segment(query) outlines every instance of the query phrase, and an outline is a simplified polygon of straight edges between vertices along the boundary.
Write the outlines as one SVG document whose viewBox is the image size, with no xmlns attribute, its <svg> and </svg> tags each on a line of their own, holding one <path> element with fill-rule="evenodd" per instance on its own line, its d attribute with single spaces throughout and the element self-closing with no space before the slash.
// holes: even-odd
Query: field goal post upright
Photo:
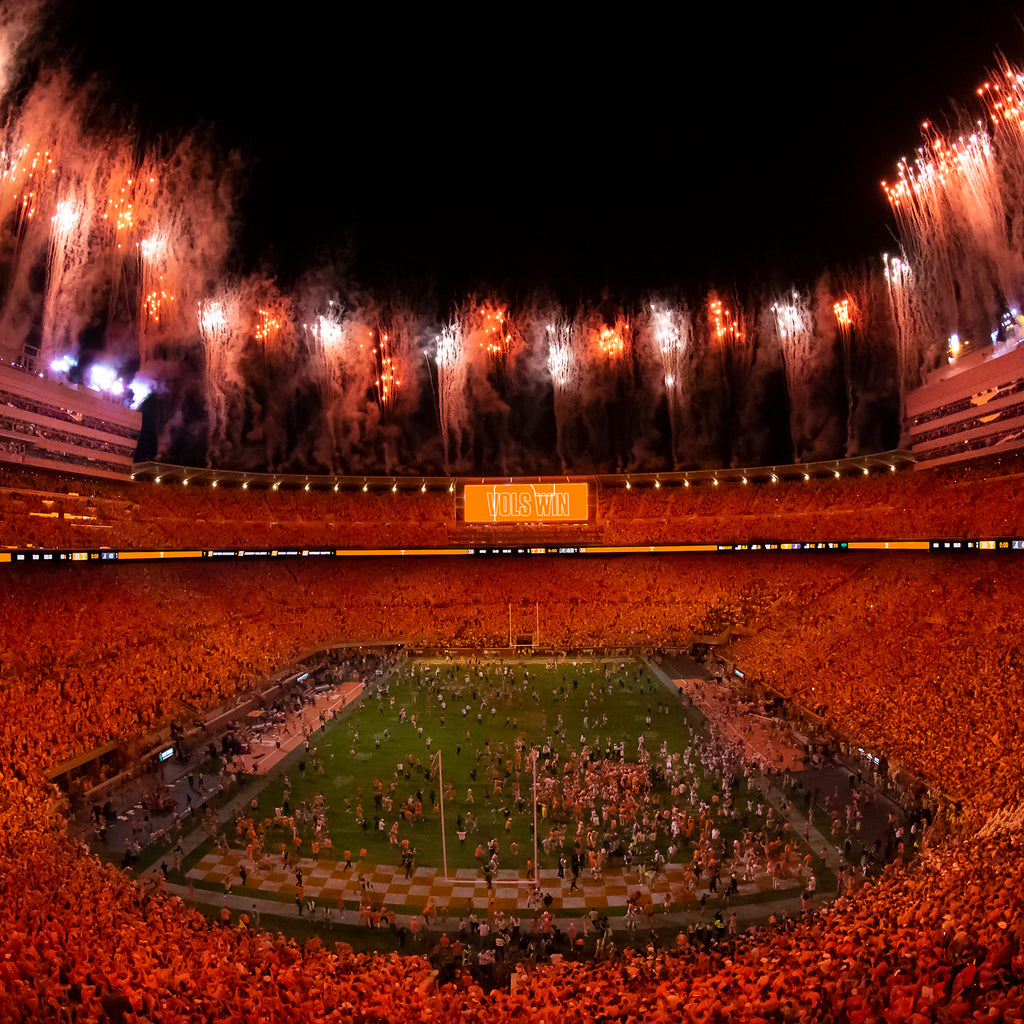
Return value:
<svg viewBox="0 0 1024 1024">
<path fill-rule="evenodd" d="M 535 746 L 531 748 L 533 803 L 533 882 L 539 886 L 538 840 L 537 805 L 538 801 L 537 768 L 538 748 Z"/>
<path fill-rule="evenodd" d="M 448 881 L 448 875 L 446 849 L 446 841 L 444 811 L 443 803 L 444 799 L 444 792 L 442 762 L 442 752 L 439 748 L 436 754 L 436 762 L 438 774 L 438 784 L 440 816 L 442 847 L 443 870 L 445 880 Z"/>
</svg>

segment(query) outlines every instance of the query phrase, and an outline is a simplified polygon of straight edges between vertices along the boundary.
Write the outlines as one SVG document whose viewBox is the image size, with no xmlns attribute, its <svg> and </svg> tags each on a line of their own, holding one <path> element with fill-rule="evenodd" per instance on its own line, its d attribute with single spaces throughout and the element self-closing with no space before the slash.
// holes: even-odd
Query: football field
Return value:
<svg viewBox="0 0 1024 1024">
<path fill-rule="evenodd" d="M 600 862 L 616 867 L 692 860 L 700 825 L 714 812 L 717 845 L 725 851 L 745 827 L 761 828 L 747 807 L 752 801 L 736 765 L 711 744 L 702 719 L 642 663 L 617 661 L 415 661 L 408 662 L 372 689 L 342 717 L 309 736 L 306 745 L 270 775 L 248 820 L 238 826 L 231 843 L 252 847 L 253 859 L 351 861 L 366 866 L 386 864 L 479 869 L 491 862 L 495 877 L 528 879 L 534 865 L 534 763 L 536 759 L 536 845 L 540 869 L 557 868 L 564 857 L 570 871 L 574 848 L 587 867 L 591 851 L 601 851 Z M 719 813 L 729 794 L 735 815 Z"/>
</svg>

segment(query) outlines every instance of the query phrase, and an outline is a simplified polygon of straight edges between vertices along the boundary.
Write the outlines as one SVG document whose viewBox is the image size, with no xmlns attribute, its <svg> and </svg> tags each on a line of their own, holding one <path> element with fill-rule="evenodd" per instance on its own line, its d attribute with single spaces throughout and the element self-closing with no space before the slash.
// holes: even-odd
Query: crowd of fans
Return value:
<svg viewBox="0 0 1024 1024">
<path fill-rule="evenodd" d="M 458 491 L 421 489 L 415 480 L 395 491 L 273 489 L 232 485 L 96 481 L 37 470 L 0 468 L 0 547 L 107 548 L 422 547 L 525 542 L 635 544 L 769 541 L 1024 536 L 1024 512 L 1014 497 L 1024 460 L 1010 454 L 975 466 L 958 464 L 925 471 L 881 469 L 865 475 L 797 481 L 679 485 L 598 486 L 593 520 L 582 525 L 484 526 L 462 523 L 457 507 Z"/>
<path fill-rule="evenodd" d="M 754 555 L 555 559 L 433 559 L 12 567 L 0 570 L 0 677 L 0 1018 L 15 1020 L 499 1020 L 896 1021 L 1015 1020 L 1024 1015 L 1024 827 L 1012 810 L 1024 801 L 1020 720 L 1024 711 L 1019 594 L 1024 573 L 1011 556 L 775 555 L 769 563 Z M 926 838 L 924 855 L 816 914 L 705 944 L 686 943 L 577 963 L 570 947 L 560 962 L 536 963 L 529 944 L 509 959 L 505 985 L 492 989 L 486 975 L 463 970 L 429 932 L 419 956 L 358 955 L 315 939 L 301 947 L 236 916 L 223 925 L 89 857 L 67 839 L 55 790 L 41 780 L 44 767 L 113 738 L 128 742 L 190 709 L 207 709 L 249 687 L 306 649 L 330 642 L 388 639 L 469 646 L 506 644 L 514 633 L 539 630 L 541 644 L 559 646 L 686 643 L 696 634 L 740 631 L 729 652 L 743 667 L 960 801 L 956 835 Z M 1002 494 L 1004 521 L 1015 520 L 1012 477 L 962 488 L 946 479 L 917 517 L 913 475 L 905 492 L 887 482 L 890 506 L 904 500 L 914 524 L 939 516 L 951 493 L 968 495 L 953 517 Z M 110 531 L 162 528 L 140 513 L 130 512 Z M 17 491 L 3 499 L 25 503 L 65 500 Z M 306 515 L 303 495 L 291 495 L 297 517 Z"/>
<path fill-rule="evenodd" d="M 1024 581 L 1024 566 L 992 556 L 965 564 L 961 555 L 945 558 L 859 560 L 787 581 L 785 591 L 751 636 L 738 639 L 734 649 L 743 662 L 779 691 L 841 723 L 848 734 L 887 756 L 891 765 L 921 770 L 951 797 L 993 811 L 1003 803 L 1023 800 L 1024 741 L 1016 724 L 1024 719 L 1024 614 L 1012 595 Z"/>
<path fill-rule="evenodd" d="M 45 568 L 9 567 L 0 574 L 0 625 L 12 642 L 0 651 L 0 743 L 15 763 L 52 764 L 114 738 L 129 742 L 181 714 L 181 708 L 206 709 L 249 689 L 305 650 L 330 643 L 386 640 L 463 647 L 501 647 L 524 632 L 557 649 L 615 646 L 688 645 L 695 639 L 741 633 L 730 650 L 743 669 L 804 706 L 845 723 L 849 733 L 958 799 L 991 811 L 1004 799 L 1024 799 L 1020 784 L 1024 740 L 1014 724 L 1024 717 L 1023 614 L 1013 596 L 1024 586 L 1024 567 L 1007 555 L 864 555 L 693 555 L 530 559 L 270 560 L 255 562 L 104 563 Z M 47 738 L 44 749 L 35 748 L 35 735 Z"/>
<path fill-rule="evenodd" d="M 897 869 L 815 916 L 749 931 L 711 944 L 691 944 L 684 938 L 670 951 L 656 947 L 579 962 L 571 954 L 543 963 L 533 961 L 530 945 L 509 950 L 504 972 L 510 984 L 492 988 L 485 975 L 462 969 L 436 933 L 428 933 L 423 956 L 356 955 L 342 944 L 323 946 L 317 938 L 301 946 L 259 929 L 245 914 L 216 925 L 174 898 L 144 891 L 115 868 L 102 866 L 47 829 L 38 811 L 9 792 L 0 844 L 0 917 L 4 934 L 0 1016 L 9 1021 L 388 1021 L 392 1020 L 543 1021 L 845 1021 L 858 1022 L 1016 1020 L 1024 1010 L 1024 917 L 1021 904 L 1024 874 L 1020 832 L 943 843 L 908 870 Z"/>
</svg>

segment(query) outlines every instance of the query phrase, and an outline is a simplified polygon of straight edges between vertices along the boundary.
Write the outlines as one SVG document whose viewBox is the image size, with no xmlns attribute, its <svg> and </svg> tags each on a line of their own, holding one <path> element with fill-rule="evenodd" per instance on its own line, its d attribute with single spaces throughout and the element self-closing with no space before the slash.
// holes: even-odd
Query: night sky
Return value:
<svg viewBox="0 0 1024 1024">
<path fill-rule="evenodd" d="M 505 7 L 509 20 L 498 24 L 490 10 L 457 21 L 439 7 L 411 15 L 396 6 L 291 15 L 286 4 L 263 16 L 252 5 L 181 3 L 151 10 L 117 1 L 58 5 L 47 34 L 49 55 L 108 83 L 105 103 L 131 115 L 143 139 L 208 126 L 218 146 L 242 151 L 249 176 L 240 206 L 238 270 L 269 269 L 288 287 L 306 269 L 328 263 L 347 266 L 352 279 L 373 289 L 421 290 L 426 282 L 440 298 L 490 286 L 512 292 L 546 283 L 563 297 L 636 296 L 649 289 L 781 285 L 811 281 L 823 268 L 869 259 L 894 246 L 892 218 L 878 182 L 918 145 L 920 121 L 951 119 L 955 102 L 968 103 L 999 48 L 1013 61 L 1024 62 L 1023 5 L 960 5 L 960 13 L 938 15 L 933 4 L 763 9 L 751 15 L 730 4 L 665 17 L 629 7 L 567 21 L 548 12 Z"/>
</svg>

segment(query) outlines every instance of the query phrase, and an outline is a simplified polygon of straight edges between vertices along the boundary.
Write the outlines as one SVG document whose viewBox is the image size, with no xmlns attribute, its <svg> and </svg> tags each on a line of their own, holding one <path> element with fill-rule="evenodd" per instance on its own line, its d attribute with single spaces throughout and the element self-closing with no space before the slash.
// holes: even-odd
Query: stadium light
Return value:
<svg viewBox="0 0 1024 1024">
<path fill-rule="evenodd" d="M 745 486 L 746 485 L 748 484 L 748 480 L 746 476 L 742 476 L 742 482 Z"/>
<path fill-rule="evenodd" d="M 248 488 L 248 481 L 244 481 L 242 485 L 242 490 L 247 490 Z"/>
<path fill-rule="evenodd" d="M 162 477 L 158 476 L 157 475 L 154 482 L 157 484 L 161 483 Z"/>
<path fill-rule="evenodd" d="M 688 478 L 684 478 L 684 486 L 688 488 L 690 486 L 690 482 Z"/>
<path fill-rule="evenodd" d="M 834 474 L 835 479 L 839 479 L 841 475 L 839 471 L 835 469 Z"/>
<path fill-rule="evenodd" d="M 215 489 L 218 485 L 218 480 L 214 479 L 212 482 L 211 487 Z"/>
<path fill-rule="evenodd" d="M 713 484 L 714 486 L 718 486 L 719 482 L 716 476 L 713 479 Z"/>
<path fill-rule="evenodd" d="M 182 485 L 186 487 L 189 483 L 189 477 L 188 479 L 187 477 L 182 480 Z"/>
<path fill-rule="evenodd" d="M 660 479 L 656 479 L 654 485 L 656 489 L 660 489 L 661 485 Z"/>
<path fill-rule="evenodd" d="M 310 489 L 310 484 L 307 482 L 305 485 L 304 489 L 307 493 Z"/>
<path fill-rule="evenodd" d="M 363 492 L 367 492 L 368 488 L 368 484 L 364 479 L 364 485 L 363 483 L 362 490 Z"/>
<path fill-rule="evenodd" d="M 394 481 L 391 489 L 392 493 L 397 493 L 398 488 L 397 487 L 397 481 Z"/>
<path fill-rule="evenodd" d="M 627 477 L 626 483 L 625 485 L 627 490 L 631 490 L 631 484 L 628 478 Z"/>
<path fill-rule="evenodd" d="M 810 478 L 809 474 L 805 473 L 803 475 L 805 482 L 809 482 Z"/>
<path fill-rule="evenodd" d="M 339 488 L 339 484 L 337 483 L 336 482 L 333 488 L 334 492 L 338 492 Z"/>
<path fill-rule="evenodd" d="M 426 493 L 427 489 L 427 486 L 425 480 L 422 484 L 421 489 L 421 493 Z"/>
<path fill-rule="evenodd" d="M 272 490 L 276 492 L 279 488 L 279 481 L 275 481 L 273 485 L 272 486 Z"/>
</svg>

